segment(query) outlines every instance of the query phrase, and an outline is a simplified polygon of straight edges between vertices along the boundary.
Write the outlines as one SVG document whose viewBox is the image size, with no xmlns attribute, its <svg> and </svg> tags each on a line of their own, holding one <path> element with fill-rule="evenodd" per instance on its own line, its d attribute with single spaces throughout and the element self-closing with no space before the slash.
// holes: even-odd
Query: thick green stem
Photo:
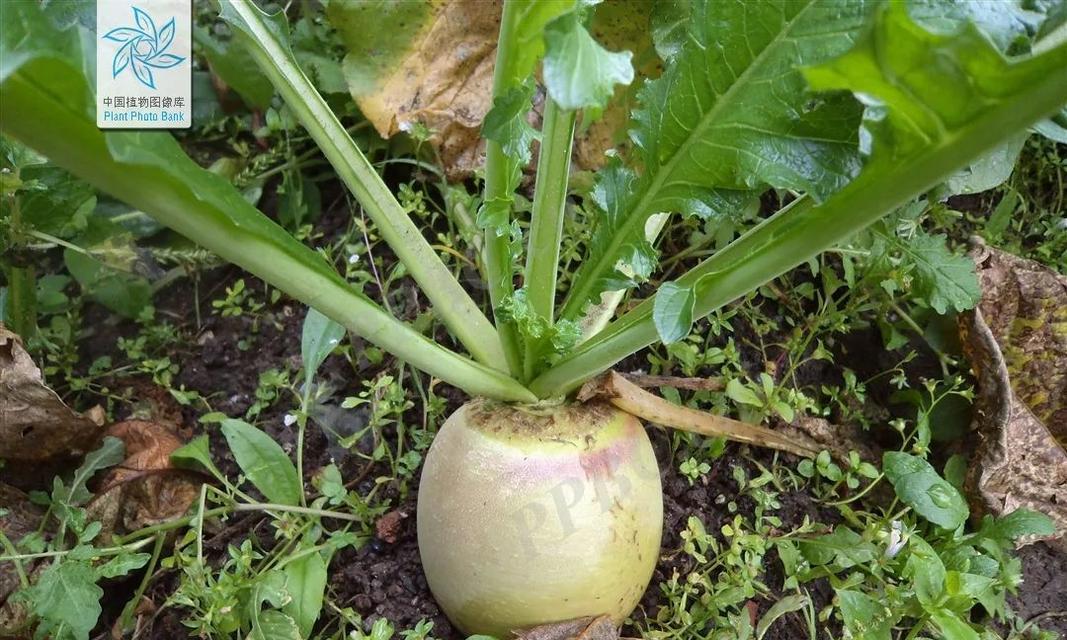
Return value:
<svg viewBox="0 0 1067 640">
<path fill-rule="evenodd" d="M 8 316 L 11 322 L 10 329 L 20 336 L 23 340 L 28 340 L 36 331 L 37 312 L 36 295 L 36 279 L 34 266 L 24 266 L 16 267 L 12 266 L 8 271 Z M 0 316 L 0 321 L 5 320 Z"/>
<path fill-rule="evenodd" d="M 330 162 L 374 222 L 380 233 L 433 304 L 436 312 L 452 332 L 478 361 L 501 370 L 506 370 L 507 362 L 495 329 L 437 255 L 317 91 L 298 66 L 288 46 L 280 37 L 276 26 L 249 0 L 226 0 L 223 4 L 223 18 L 229 20 L 244 35 L 248 50 Z"/>
<path fill-rule="evenodd" d="M 564 211 L 568 189 L 572 144 L 576 112 L 562 109 L 550 97 L 545 106 L 540 153 L 538 161 L 529 243 L 524 281 L 531 310 L 547 320 L 550 326 L 554 321 L 554 309 L 558 266 L 564 218 Z M 524 362 L 524 379 L 532 377 L 540 345 L 532 341 L 527 341 Z"/>
<path fill-rule="evenodd" d="M 512 1 L 504 2 L 494 70 L 493 97 L 495 101 L 526 79 L 517 75 L 515 68 L 518 62 L 517 33 L 520 27 L 521 12 Z M 501 303 L 513 294 L 513 261 L 508 234 L 498 235 L 494 229 L 487 229 L 484 235 L 484 250 L 485 266 L 491 303 L 495 314 Z M 513 195 L 508 189 L 508 175 L 510 170 L 510 162 L 499 142 L 487 139 L 486 152 L 484 198 L 486 202 L 510 199 Z M 518 332 L 513 322 L 494 315 L 509 369 L 516 378 L 523 374 L 522 357 Z"/>
<path fill-rule="evenodd" d="M 349 285 L 312 250 L 298 242 L 260 214 L 237 194 L 223 198 L 223 188 L 231 188 L 184 157 L 165 133 L 139 133 L 141 139 L 150 140 L 154 136 L 167 137 L 169 143 L 156 146 L 173 150 L 175 167 L 162 168 L 149 164 L 116 161 L 105 136 L 86 115 L 69 109 L 62 99 L 44 90 L 21 69 L 4 79 L 0 128 L 102 190 L 153 216 L 158 221 L 259 277 L 298 300 L 316 308 L 350 330 L 420 368 L 470 393 L 514 401 L 530 401 L 535 398 L 518 382 L 499 371 L 467 359 L 439 345 L 399 321 Z M 129 141 L 129 134 L 121 134 L 116 140 Z"/>
<path fill-rule="evenodd" d="M 696 287 L 694 318 L 701 318 L 844 240 L 885 215 L 944 181 L 959 167 L 998 146 L 1003 140 L 1060 108 L 1067 99 L 1067 88 L 1061 78 L 1050 75 L 1046 80 L 1028 85 L 1026 95 L 974 118 L 933 148 L 919 149 L 908 157 L 894 158 L 868 168 L 849 185 L 817 207 L 809 198 L 783 209 L 678 279 L 678 285 Z M 541 398 L 564 394 L 633 353 L 655 342 L 659 338 L 652 318 L 653 298 L 647 299 L 530 383 L 530 389 Z"/>
</svg>

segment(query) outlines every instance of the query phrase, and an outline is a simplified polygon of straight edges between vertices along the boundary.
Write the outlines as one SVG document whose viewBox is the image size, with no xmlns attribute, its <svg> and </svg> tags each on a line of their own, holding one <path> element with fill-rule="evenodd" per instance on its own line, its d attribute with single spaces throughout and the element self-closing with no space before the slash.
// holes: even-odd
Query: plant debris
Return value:
<svg viewBox="0 0 1067 640">
<path fill-rule="evenodd" d="M 1020 258 L 977 242 L 971 254 L 977 265 L 983 296 L 975 310 L 960 316 L 962 343 L 979 383 L 972 430 L 978 434 L 978 443 L 968 476 L 968 486 L 982 512 L 1002 515 L 1023 506 L 1049 515 L 1056 523 L 1055 545 L 1067 550 L 1067 414 L 1067 315 L 1067 278 L 1035 262 Z"/>
<path fill-rule="evenodd" d="M 807 457 L 815 457 L 823 447 L 813 441 L 804 433 L 797 431 L 790 433 L 781 432 L 677 405 L 644 390 L 615 371 L 609 372 L 588 382 L 579 392 L 578 399 L 584 402 L 600 397 L 618 408 L 647 421 L 711 437 L 721 437 L 738 442 L 772 448 Z"/>
<path fill-rule="evenodd" d="M 20 338 L 0 324 L 0 458 L 22 462 L 40 461 L 60 457 L 78 457 L 90 450 L 100 439 L 103 422 L 103 409 L 97 406 L 84 415 L 72 411 L 53 390 L 43 383 L 41 372 L 23 346 Z"/>
<path fill-rule="evenodd" d="M 377 520 L 375 527 L 377 537 L 384 542 L 391 544 L 396 544 L 403 520 L 406 519 L 408 514 L 399 510 L 395 510 L 387 513 Z"/>
<path fill-rule="evenodd" d="M 617 640 L 619 636 L 619 628 L 607 614 L 595 617 L 590 616 L 536 626 L 513 634 L 516 640 Z"/>
<path fill-rule="evenodd" d="M 170 457 L 171 453 L 184 444 L 171 427 L 159 423 L 140 420 L 131 420 L 114 424 L 108 428 L 107 435 L 117 437 L 125 443 L 126 458 L 121 464 L 110 470 L 101 483 L 97 494 L 89 505 L 89 511 L 92 518 L 103 523 L 105 532 L 130 531 L 182 516 L 197 498 L 201 483 L 196 474 L 173 466 Z"/>
<path fill-rule="evenodd" d="M 431 139 L 449 176 L 459 177 L 470 173 L 480 164 L 482 151 L 479 147 L 481 121 L 489 109 L 497 33 L 499 29 L 500 4 L 452 0 L 444 3 L 401 3 L 394 9 L 404 28 L 368 38 L 365 29 L 379 22 L 365 11 L 376 12 L 380 9 L 339 3 L 329 5 L 328 15 L 350 48 L 342 67 L 353 95 L 361 111 L 382 137 L 388 138 L 419 125 L 433 132 Z"/>
<path fill-rule="evenodd" d="M 432 1 L 421 0 L 401 3 L 389 10 L 399 28 L 384 33 L 375 26 L 382 17 L 366 13 L 382 9 L 353 3 L 329 4 L 327 14 L 350 50 L 343 63 L 344 76 L 361 111 L 383 139 L 424 127 L 450 180 L 468 178 L 484 161 L 484 145 L 481 141 L 481 124 L 492 104 L 491 92 L 502 3 L 465 0 Z M 648 21 L 648 8 L 645 2 L 630 0 L 608 4 L 594 15 L 590 31 L 611 50 L 631 49 L 642 63 L 636 70 L 639 77 L 659 76 L 661 62 L 654 52 Z M 598 116 L 584 123 L 575 137 L 574 156 L 577 167 L 590 171 L 605 164 L 605 151 L 627 144 L 625 132 L 637 84 L 617 89 L 616 99 Z M 539 118 L 541 104 L 534 109 Z"/>
</svg>

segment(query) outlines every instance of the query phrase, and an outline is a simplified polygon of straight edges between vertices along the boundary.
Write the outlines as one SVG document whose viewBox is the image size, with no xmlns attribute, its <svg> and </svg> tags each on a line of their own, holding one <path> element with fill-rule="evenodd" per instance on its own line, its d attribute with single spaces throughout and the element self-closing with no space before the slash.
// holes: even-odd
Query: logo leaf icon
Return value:
<svg viewBox="0 0 1067 640">
<path fill-rule="evenodd" d="M 113 78 L 131 66 L 134 75 L 141 84 L 152 89 L 156 89 L 152 68 L 169 69 L 185 61 L 186 57 L 165 53 L 173 42 L 176 34 L 176 25 L 174 17 L 166 22 L 162 28 L 158 31 L 151 16 L 145 11 L 134 6 L 132 10 L 137 28 L 129 27 L 118 27 L 107 32 L 100 38 L 123 44 L 116 52 L 113 61 L 112 68 Z"/>
</svg>

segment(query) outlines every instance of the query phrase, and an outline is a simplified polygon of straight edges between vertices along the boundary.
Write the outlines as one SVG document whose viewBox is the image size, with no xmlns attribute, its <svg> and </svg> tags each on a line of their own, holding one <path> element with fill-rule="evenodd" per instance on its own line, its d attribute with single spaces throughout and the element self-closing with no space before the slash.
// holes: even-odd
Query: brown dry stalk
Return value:
<svg viewBox="0 0 1067 640">
<path fill-rule="evenodd" d="M 721 437 L 738 442 L 775 449 L 806 457 L 815 457 L 821 448 L 801 437 L 779 433 L 773 430 L 677 405 L 644 390 L 615 371 L 610 371 L 587 383 L 579 393 L 578 399 L 582 401 L 599 398 L 641 419 L 661 425 L 710 437 Z"/>
<path fill-rule="evenodd" d="M 632 383 L 642 388 L 669 387 L 697 391 L 701 390 L 720 391 L 726 387 L 721 378 L 710 377 L 706 378 L 698 377 L 682 377 L 624 373 L 620 375 Z"/>
</svg>

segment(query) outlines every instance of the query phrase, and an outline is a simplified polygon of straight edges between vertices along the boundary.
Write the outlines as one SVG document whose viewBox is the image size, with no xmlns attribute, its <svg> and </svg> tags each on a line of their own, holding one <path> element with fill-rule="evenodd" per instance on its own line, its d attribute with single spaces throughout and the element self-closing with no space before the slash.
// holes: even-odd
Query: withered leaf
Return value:
<svg viewBox="0 0 1067 640">
<path fill-rule="evenodd" d="M 41 373 L 23 346 L 20 337 L 0 325 L 0 458 L 16 461 L 39 461 L 59 457 L 77 457 L 89 451 L 99 441 L 104 413 L 98 408 L 84 416 L 73 411 L 65 405 L 58 395 L 43 383 Z"/>
<path fill-rule="evenodd" d="M 159 423 L 140 420 L 131 420 L 111 425 L 106 434 L 121 439 L 126 447 L 127 456 L 123 463 L 111 470 L 100 484 L 97 495 L 89 505 L 89 516 L 103 523 L 105 531 L 111 533 L 121 530 L 130 531 L 184 515 L 199 495 L 201 481 L 194 473 L 171 466 L 170 454 L 184 444 L 171 427 Z"/>
<path fill-rule="evenodd" d="M 619 640 L 619 628 L 608 615 L 595 616 L 590 616 L 541 625 L 512 633 L 517 640 Z"/>
<path fill-rule="evenodd" d="M 437 151 L 447 175 L 452 179 L 466 178 L 483 162 L 484 148 L 479 137 L 482 121 L 491 107 L 493 74 L 502 6 L 500 1 L 466 0 L 413 0 L 406 2 L 329 3 L 326 13 L 349 51 L 343 63 L 344 77 L 359 108 L 382 137 L 389 138 L 418 124 L 435 132 L 430 141 Z M 649 4 L 640 0 L 619 0 L 597 7 L 589 31 L 610 50 L 633 50 L 639 78 L 659 75 L 660 65 L 649 33 Z M 614 99 L 604 112 L 582 124 L 576 135 L 574 155 L 577 168 L 593 169 L 603 165 L 606 150 L 627 145 L 626 126 L 639 83 L 618 87 Z M 396 28 L 380 30 L 383 19 Z"/>
<path fill-rule="evenodd" d="M 501 3 L 469 0 L 419 1 L 396 3 L 330 3 L 326 13 L 350 51 L 343 62 L 343 71 L 353 96 L 363 113 L 382 137 L 388 138 L 418 123 L 435 131 L 433 141 L 449 174 L 459 176 L 469 173 L 479 162 L 479 127 L 490 106 L 493 67 L 501 8 Z M 382 15 L 387 15 L 396 29 L 381 29 Z M 374 25 L 374 33 L 369 32 L 368 25 Z"/>
<path fill-rule="evenodd" d="M 1056 525 L 1055 545 L 1067 549 L 1067 357 L 1067 278 L 1037 263 L 991 248 L 979 242 L 972 248 L 982 290 L 982 299 L 974 311 L 959 316 L 963 347 L 978 380 L 978 394 L 972 427 L 978 437 L 975 452 L 966 483 L 979 511 L 1001 516 L 1023 506 L 1049 515 Z"/>
</svg>

